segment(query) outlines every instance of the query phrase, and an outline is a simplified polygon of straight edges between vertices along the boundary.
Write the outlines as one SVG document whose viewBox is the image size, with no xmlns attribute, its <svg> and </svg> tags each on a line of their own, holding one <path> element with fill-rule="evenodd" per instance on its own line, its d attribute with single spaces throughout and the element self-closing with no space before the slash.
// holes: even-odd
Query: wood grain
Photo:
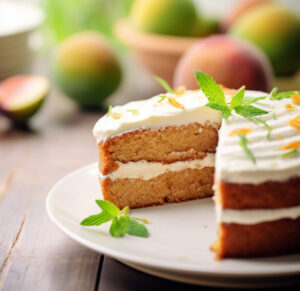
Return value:
<svg viewBox="0 0 300 291">
<path fill-rule="evenodd" d="M 94 290 L 96 282 L 100 255 L 81 246 L 71 240 L 59 231 L 47 217 L 45 209 L 45 199 L 50 188 L 61 177 L 73 170 L 97 159 L 97 148 L 91 131 L 95 122 L 99 117 L 100 113 L 79 113 L 74 106 L 70 108 L 70 103 L 66 101 L 67 107 L 65 112 L 62 105 L 54 115 L 53 105 L 47 120 L 38 119 L 33 125 L 37 130 L 31 132 L 18 130 L 7 129 L 0 131 L 0 216 L 0 290 Z"/>
</svg>

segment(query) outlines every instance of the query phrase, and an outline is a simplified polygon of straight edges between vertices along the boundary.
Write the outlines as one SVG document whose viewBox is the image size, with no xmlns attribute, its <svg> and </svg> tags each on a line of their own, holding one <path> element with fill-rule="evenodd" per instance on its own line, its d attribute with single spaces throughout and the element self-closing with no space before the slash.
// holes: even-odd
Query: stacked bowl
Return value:
<svg viewBox="0 0 300 291">
<path fill-rule="evenodd" d="M 34 53 L 34 36 L 33 32 L 38 28 L 43 21 L 44 15 L 40 9 L 32 5 L 26 3 L 11 1 L 0 1 L 0 80 L 7 77 L 17 74 L 29 73 L 33 59 Z"/>
</svg>

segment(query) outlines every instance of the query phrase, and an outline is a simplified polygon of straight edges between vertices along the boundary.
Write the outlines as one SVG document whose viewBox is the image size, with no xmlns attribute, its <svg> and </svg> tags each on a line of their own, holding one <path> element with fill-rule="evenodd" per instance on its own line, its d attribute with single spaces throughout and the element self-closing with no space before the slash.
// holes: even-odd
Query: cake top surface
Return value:
<svg viewBox="0 0 300 291">
<path fill-rule="evenodd" d="M 190 123 L 197 122 L 201 123 L 205 122 L 216 123 L 220 124 L 221 120 L 221 113 L 205 106 L 207 100 L 202 91 L 197 90 L 195 91 L 184 91 L 175 98 L 173 94 L 169 93 L 161 94 L 148 99 L 128 103 L 124 105 L 113 107 L 110 112 L 98 120 L 94 128 L 93 132 L 98 142 L 122 133 L 139 129 L 156 129 L 168 126 L 177 126 Z"/>
</svg>

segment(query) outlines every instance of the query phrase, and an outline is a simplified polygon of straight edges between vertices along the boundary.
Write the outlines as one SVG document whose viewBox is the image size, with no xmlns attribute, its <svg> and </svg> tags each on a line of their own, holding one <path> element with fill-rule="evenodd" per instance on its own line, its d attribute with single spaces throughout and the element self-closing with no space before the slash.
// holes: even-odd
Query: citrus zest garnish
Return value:
<svg viewBox="0 0 300 291">
<path fill-rule="evenodd" d="M 290 104 L 286 104 L 285 108 L 288 112 L 289 110 L 290 112 L 295 110 L 295 106 L 294 106 Z"/>
<path fill-rule="evenodd" d="M 122 114 L 114 112 L 113 112 L 109 114 L 113 117 L 112 118 L 116 119 L 116 120 L 121 118 Z"/>
<path fill-rule="evenodd" d="M 300 141 L 295 141 L 290 143 L 286 145 L 285 145 L 280 148 L 279 149 L 279 150 L 283 150 L 296 149 L 300 148 Z"/>
<path fill-rule="evenodd" d="M 300 105 L 300 96 L 297 90 L 296 92 L 295 90 L 294 95 L 291 96 L 292 99 L 295 104 Z"/>
<path fill-rule="evenodd" d="M 168 97 L 168 100 L 169 104 L 179 109 L 183 109 L 182 110 L 185 108 L 182 104 L 177 101 L 176 101 L 174 97 Z"/>
<path fill-rule="evenodd" d="M 182 96 L 185 92 L 186 91 L 186 87 L 185 86 L 181 86 L 177 88 L 176 87 L 175 92 L 176 92 L 178 96 L 176 97 L 178 97 Z"/>
<path fill-rule="evenodd" d="M 231 89 L 221 84 L 219 84 L 219 85 L 224 93 L 228 95 L 231 95 L 232 96 L 236 94 L 237 90 L 233 89 Z"/>
<path fill-rule="evenodd" d="M 277 137 L 277 140 L 282 140 L 283 138 L 283 137 L 280 133 Z"/>
<path fill-rule="evenodd" d="M 229 133 L 229 136 L 232 136 L 230 137 L 240 134 L 246 135 L 252 132 L 254 130 L 247 128 L 238 128 L 234 130 Z"/>
<path fill-rule="evenodd" d="M 289 121 L 289 125 L 294 128 L 295 128 L 300 131 L 300 115 L 297 116 Z"/>
</svg>

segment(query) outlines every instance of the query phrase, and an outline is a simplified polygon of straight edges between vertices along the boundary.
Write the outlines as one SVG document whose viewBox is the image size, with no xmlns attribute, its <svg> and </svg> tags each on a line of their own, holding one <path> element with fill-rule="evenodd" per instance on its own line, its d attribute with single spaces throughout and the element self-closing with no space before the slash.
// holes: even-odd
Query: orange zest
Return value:
<svg viewBox="0 0 300 291">
<path fill-rule="evenodd" d="M 182 104 L 177 101 L 176 101 L 174 97 L 168 97 L 168 100 L 169 104 L 179 109 L 183 109 L 182 110 L 185 108 Z"/>
<path fill-rule="evenodd" d="M 286 104 L 285 108 L 288 112 L 289 110 L 290 112 L 295 110 L 295 106 L 294 106 L 290 104 Z"/>
<path fill-rule="evenodd" d="M 231 89 L 221 84 L 219 84 L 220 87 L 225 94 L 230 95 L 232 96 L 236 94 L 237 90 L 233 89 Z"/>
<path fill-rule="evenodd" d="M 178 97 L 182 96 L 185 92 L 186 91 L 186 87 L 185 86 L 181 86 L 177 88 L 176 87 L 175 91 L 178 95 Z"/>
<path fill-rule="evenodd" d="M 254 130 L 247 128 L 238 128 L 236 129 L 231 132 L 230 132 L 229 136 L 232 136 L 230 137 L 240 134 L 246 135 L 252 132 Z"/>
<path fill-rule="evenodd" d="M 277 137 L 277 140 L 282 140 L 283 138 L 283 137 L 280 133 Z"/>
<path fill-rule="evenodd" d="M 281 150 L 285 150 L 296 149 L 300 148 L 300 141 L 295 141 L 290 143 L 286 145 L 285 145 L 278 149 Z"/>
<path fill-rule="evenodd" d="M 112 116 L 112 118 L 116 119 L 116 120 L 121 118 L 122 114 L 114 112 L 113 111 L 110 115 Z"/>
<path fill-rule="evenodd" d="M 292 99 L 295 104 L 300 105 L 300 96 L 298 92 L 298 91 L 293 92 L 296 93 L 290 97 L 292 98 Z"/>
<path fill-rule="evenodd" d="M 300 115 L 297 116 L 289 121 L 289 125 L 294 128 L 295 128 L 300 131 Z"/>
</svg>

